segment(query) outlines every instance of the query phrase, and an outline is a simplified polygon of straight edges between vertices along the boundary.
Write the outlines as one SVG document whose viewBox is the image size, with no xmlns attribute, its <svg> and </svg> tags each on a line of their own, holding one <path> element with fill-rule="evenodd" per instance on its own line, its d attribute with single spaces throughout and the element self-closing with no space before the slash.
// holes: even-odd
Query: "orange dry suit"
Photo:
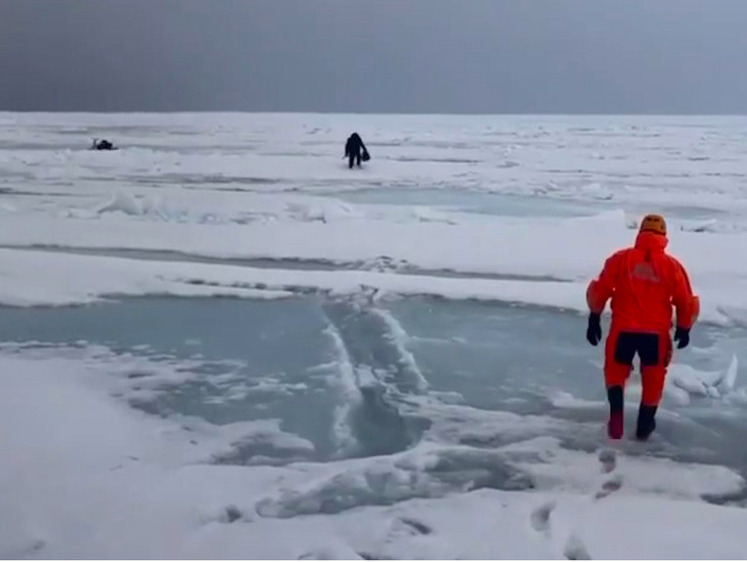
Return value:
<svg viewBox="0 0 747 562">
<path fill-rule="evenodd" d="M 645 230 L 638 233 L 634 247 L 618 251 L 607 259 L 599 276 L 589 284 L 586 295 L 588 306 L 593 314 L 601 314 L 607 302 L 611 298 L 612 321 L 605 347 L 604 375 L 607 388 L 624 385 L 632 369 L 633 356 L 638 353 L 641 364 L 641 376 L 643 388 L 642 405 L 657 406 L 661 399 L 667 370 L 672 354 L 671 330 L 673 307 L 676 311 L 677 339 L 682 331 L 689 342 L 689 331 L 697 319 L 700 307 L 699 298 L 694 295 L 686 270 L 679 261 L 665 252 L 668 241 L 664 226 L 661 233 Z"/>
</svg>

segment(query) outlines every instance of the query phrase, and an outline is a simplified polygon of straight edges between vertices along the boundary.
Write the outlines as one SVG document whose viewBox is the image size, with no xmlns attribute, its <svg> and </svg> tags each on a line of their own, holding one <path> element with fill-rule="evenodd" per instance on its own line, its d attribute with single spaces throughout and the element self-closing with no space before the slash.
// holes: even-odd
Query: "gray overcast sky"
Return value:
<svg viewBox="0 0 747 562">
<path fill-rule="evenodd" d="M 464 113 L 747 113 L 747 0 L 0 0 L 0 110 L 133 111 L 217 110 Z"/>
</svg>

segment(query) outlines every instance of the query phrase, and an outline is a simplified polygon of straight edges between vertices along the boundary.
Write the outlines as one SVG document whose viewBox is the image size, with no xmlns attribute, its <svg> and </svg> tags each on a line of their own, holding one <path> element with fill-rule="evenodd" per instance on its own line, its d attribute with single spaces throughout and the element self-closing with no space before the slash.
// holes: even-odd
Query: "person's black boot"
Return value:
<svg viewBox="0 0 747 562">
<path fill-rule="evenodd" d="M 655 414 L 657 410 L 657 406 L 650 406 L 641 404 L 639 408 L 636 433 L 636 438 L 643 441 L 647 440 L 656 428 Z"/>
<path fill-rule="evenodd" d="M 612 439 L 621 439 L 623 435 L 624 429 L 623 407 L 624 405 L 624 390 L 622 386 L 612 386 L 607 389 L 608 400 L 610 407 L 610 415 L 608 423 L 608 436 Z"/>
</svg>

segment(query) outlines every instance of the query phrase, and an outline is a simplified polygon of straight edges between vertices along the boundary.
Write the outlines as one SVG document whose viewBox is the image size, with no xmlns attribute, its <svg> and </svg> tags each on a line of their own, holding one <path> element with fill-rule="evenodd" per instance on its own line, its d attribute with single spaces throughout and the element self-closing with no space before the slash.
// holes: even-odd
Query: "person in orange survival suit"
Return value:
<svg viewBox="0 0 747 562">
<path fill-rule="evenodd" d="M 606 341 L 604 372 L 610 410 L 607 433 L 611 439 L 621 439 L 623 432 L 624 386 L 632 370 L 633 358 L 637 352 L 640 360 L 643 391 L 638 414 L 636 437 L 646 441 L 656 427 L 655 416 L 662 394 L 667 370 L 672 354 L 671 330 L 673 306 L 676 311 L 676 327 L 674 338 L 680 350 L 688 345 L 690 331 L 698 316 L 700 309 L 699 298 L 693 293 L 687 272 L 681 263 L 665 251 L 668 242 L 664 217 L 657 215 L 647 215 L 642 221 L 634 246 L 617 252 L 608 258 L 599 277 L 589 283 L 586 296 L 590 311 L 586 338 L 595 347 L 602 338 L 600 318 L 607 302 L 611 298 L 612 317 L 609 336 Z"/>
</svg>

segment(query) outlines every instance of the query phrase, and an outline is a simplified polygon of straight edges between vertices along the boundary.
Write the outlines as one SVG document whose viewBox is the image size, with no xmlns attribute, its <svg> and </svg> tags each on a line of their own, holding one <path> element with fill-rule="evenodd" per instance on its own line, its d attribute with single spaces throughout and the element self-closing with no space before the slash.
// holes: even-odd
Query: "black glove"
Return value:
<svg viewBox="0 0 747 562">
<path fill-rule="evenodd" d="M 674 337 L 674 341 L 678 343 L 677 348 L 680 349 L 685 348 L 689 344 L 690 336 L 690 329 L 679 327 L 677 327 L 675 331 Z"/>
<path fill-rule="evenodd" d="M 600 314 L 594 313 L 590 313 L 588 319 L 588 323 L 586 335 L 586 339 L 592 346 L 596 346 L 602 338 L 602 332 L 600 320 Z"/>
</svg>

